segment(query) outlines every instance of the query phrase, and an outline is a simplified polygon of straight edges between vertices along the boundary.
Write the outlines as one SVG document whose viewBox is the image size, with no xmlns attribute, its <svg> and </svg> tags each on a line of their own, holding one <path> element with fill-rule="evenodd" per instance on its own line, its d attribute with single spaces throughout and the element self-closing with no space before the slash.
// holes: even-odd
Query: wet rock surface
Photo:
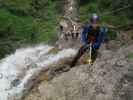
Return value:
<svg viewBox="0 0 133 100">
<path fill-rule="evenodd" d="M 71 69 L 67 72 L 62 73 L 58 75 L 51 80 L 47 81 L 45 80 L 32 89 L 30 93 L 26 96 L 24 100 L 133 100 L 133 59 L 130 59 L 126 56 L 130 53 L 132 53 L 133 45 L 129 45 L 131 46 L 125 46 L 116 51 L 106 50 L 101 51 L 101 55 L 95 62 L 92 67 L 86 64 L 84 65 L 79 65 Z"/>
</svg>

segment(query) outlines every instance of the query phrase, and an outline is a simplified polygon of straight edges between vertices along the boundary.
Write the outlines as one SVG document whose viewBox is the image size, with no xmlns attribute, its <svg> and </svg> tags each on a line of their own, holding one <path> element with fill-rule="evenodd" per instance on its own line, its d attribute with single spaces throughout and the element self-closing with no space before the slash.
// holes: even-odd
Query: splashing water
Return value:
<svg viewBox="0 0 133 100">
<path fill-rule="evenodd" d="M 1 62 L 0 65 L 0 100 L 17 100 L 21 98 L 24 94 L 24 92 L 28 89 L 35 83 L 32 82 L 31 84 L 31 80 L 36 76 L 37 76 L 40 71 L 48 68 L 49 66 L 49 65 L 53 64 L 57 62 L 61 59 L 69 57 L 74 56 L 76 52 L 76 50 L 72 49 L 64 49 L 60 51 L 56 54 L 49 53 L 50 50 L 55 47 L 46 45 L 38 45 L 40 46 L 25 48 L 19 49 L 13 54 L 0 61 Z"/>
</svg>

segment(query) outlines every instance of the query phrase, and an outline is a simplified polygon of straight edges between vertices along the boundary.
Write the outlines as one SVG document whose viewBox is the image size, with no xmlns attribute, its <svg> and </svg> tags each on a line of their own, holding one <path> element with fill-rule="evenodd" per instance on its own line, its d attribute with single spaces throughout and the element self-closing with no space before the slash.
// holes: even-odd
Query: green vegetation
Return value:
<svg viewBox="0 0 133 100">
<path fill-rule="evenodd" d="M 37 13 L 34 12 L 35 8 L 31 9 L 34 11 L 30 12 L 27 10 L 29 10 L 33 7 L 31 7 L 29 5 L 30 2 L 26 0 L 22 1 L 18 0 L 3 0 L 5 8 L 4 6 L 3 9 L 0 9 L 0 30 L 2 30 L 1 34 L 3 34 L 3 31 L 8 31 L 7 27 L 8 28 L 10 28 L 12 34 L 9 34 L 12 35 L 13 35 L 18 38 L 25 39 L 27 40 L 25 41 L 29 41 L 31 37 L 31 34 L 34 33 L 36 34 L 36 37 L 34 38 L 38 38 L 35 40 L 42 41 L 49 41 L 49 39 L 54 37 L 56 36 L 52 36 L 56 33 L 56 27 L 55 27 L 57 23 L 56 20 L 57 12 L 55 10 L 54 5 L 52 5 L 46 9 L 49 11 L 45 12 L 47 11 L 46 10 L 42 11 L 42 7 L 41 9 L 37 11 Z M 4 34 L 8 34 L 7 32 L 4 32 Z M 34 16 L 32 15 L 33 13 L 34 15 Z M 11 37 L 9 35 L 7 36 Z M 39 7 L 41 6 L 40 4 Z M 47 15 L 42 15 L 45 14 Z M 34 1 L 36 0 L 32 0 Z M 43 1 L 45 0 L 41 0 Z M 40 3 L 41 5 L 41 2 Z"/>
<path fill-rule="evenodd" d="M 55 28 L 56 28 L 54 23 L 51 21 L 44 21 L 41 19 L 34 19 L 34 18 L 30 16 L 26 16 L 20 17 L 21 16 L 16 16 L 5 10 L 0 10 L 0 47 L 5 49 L 5 50 L 0 49 L 0 54 L 2 54 L 2 56 L 6 53 L 10 53 L 10 49 L 12 49 L 12 50 L 20 46 L 19 42 L 23 43 L 21 44 L 40 42 L 44 42 L 42 41 L 48 42 L 55 38 L 57 33 Z M 6 49 L 5 48 L 6 45 Z"/>
<path fill-rule="evenodd" d="M 57 38 L 57 25 L 59 16 L 63 14 L 64 2 L 66 0 L 0 0 L 0 58 L 4 57 L 6 53 L 7 54 L 8 54 L 12 52 L 17 48 L 21 46 L 29 44 L 33 44 L 43 42 L 54 42 Z M 131 7 L 121 11 L 109 14 L 107 14 L 107 13 L 120 8 L 126 5 L 133 5 L 133 1 L 131 0 L 118 0 L 114 2 L 113 0 L 80 0 L 80 12 L 79 10 L 80 15 L 79 17 L 81 22 L 84 22 L 88 20 L 88 15 L 92 13 L 93 12 L 97 12 L 101 17 L 101 23 L 107 25 L 105 24 L 113 25 L 115 26 L 124 24 L 128 21 L 133 18 L 133 12 L 132 14 L 133 7 Z M 110 36 L 112 40 L 113 39 L 117 36 L 116 35 L 112 30 L 109 30 L 109 38 Z"/>
<path fill-rule="evenodd" d="M 127 57 L 130 59 L 133 59 L 133 53 L 129 53 Z"/>
<path fill-rule="evenodd" d="M 57 3 L 59 2 L 55 0 L 54 1 L 50 0 L 0 0 L 0 58 L 5 56 L 5 54 L 9 54 L 9 53 L 14 51 L 17 48 L 21 46 L 29 44 L 33 44 L 43 42 L 48 42 L 55 41 L 55 40 L 57 37 L 57 32 L 56 28 L 57 24 L 57 17 L 59 16 L 59 12 L 62 10 L 58 9 L 61 3 Z M 57 9 L 54 8 L 56 8 L 57 6 Z"/>
</svg>

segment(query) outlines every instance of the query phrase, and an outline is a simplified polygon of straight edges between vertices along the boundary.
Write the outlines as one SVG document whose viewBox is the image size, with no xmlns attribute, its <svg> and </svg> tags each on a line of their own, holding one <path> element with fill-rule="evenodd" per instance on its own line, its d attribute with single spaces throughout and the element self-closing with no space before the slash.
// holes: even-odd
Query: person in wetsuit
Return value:
<svg viewBox="0 0 133 100">
<path fill-rule="evenodd" d="M 92 14 L 90 19 L 90 23 L 87 23 L 83 28 L 83 30 L 81 34 L 81 40 L 83 44 L 79 50 L 77 54 L 71 64 L 71 67 L 75 66 L 75 65 L 78 60 L 90 47 L 91 45 L 92 51 L 92 55 L 91 53 L 92 57 L 92 61 L 96 61 L 95 60 L 97 56 L 97 52 L 100 47 L 102 43 L 102 42 L 106 40 L 106 35 L 104 34 L 108 31 L 107 30 L 105 27 L 101 27 L 98 23 L 99 21 L 99 17 L 98 15 L 94 13 L 95 14 Z"/>
</svg>

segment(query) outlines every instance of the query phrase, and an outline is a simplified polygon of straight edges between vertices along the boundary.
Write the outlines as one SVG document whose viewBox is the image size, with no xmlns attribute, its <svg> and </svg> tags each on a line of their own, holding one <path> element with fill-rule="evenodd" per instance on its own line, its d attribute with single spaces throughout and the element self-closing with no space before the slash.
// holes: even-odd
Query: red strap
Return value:
<svg viewBox="0 0 133 100">
<path fill-rule="evenodd" d="M 95 39 L 95 37 L 93 36 L 89 36 L 88 39 L 89 44 L 90 43 L 94 43 Z"/>
</svg>

